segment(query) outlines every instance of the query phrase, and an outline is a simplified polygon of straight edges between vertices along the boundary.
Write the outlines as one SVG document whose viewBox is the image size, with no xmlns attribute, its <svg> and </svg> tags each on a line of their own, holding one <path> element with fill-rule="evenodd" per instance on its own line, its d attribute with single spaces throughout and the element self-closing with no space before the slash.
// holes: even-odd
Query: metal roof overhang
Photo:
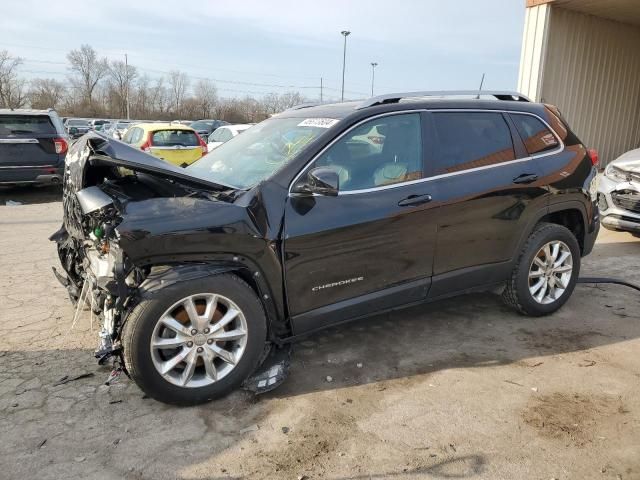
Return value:
<svg viewBox="0 0 640 480">
<path fill-rule="evenodd" d="M 640 26 L 640 0 L 526 0 L 526 7 L 532 7 L 544 4 L 549 4 L 582 13 L 638 26 Z"/>
</svg>

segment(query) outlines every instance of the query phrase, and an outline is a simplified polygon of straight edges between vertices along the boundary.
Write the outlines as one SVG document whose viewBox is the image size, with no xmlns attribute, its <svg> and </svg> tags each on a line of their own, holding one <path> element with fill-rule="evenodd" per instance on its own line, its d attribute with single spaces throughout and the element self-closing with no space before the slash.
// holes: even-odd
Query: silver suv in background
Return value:
<svg viewBox="0 0 640 480">
<path fill-rule="evenodd" d="M 609 164 L 599 182 L 598 193 L 598 203 L 601 214 L 601 223 L 607 229 L 617 231 L 625 231 L 640 237 L 640 148 L 627 152 Z"/>
<path fill-rule="evenodd" d="M 69 142 L 67 134 L 59 117 L 54 110 L 8 109 L 0 109 L 0 184 L 60 184 L 63 176 L 65 158 Z"/>
</svg>

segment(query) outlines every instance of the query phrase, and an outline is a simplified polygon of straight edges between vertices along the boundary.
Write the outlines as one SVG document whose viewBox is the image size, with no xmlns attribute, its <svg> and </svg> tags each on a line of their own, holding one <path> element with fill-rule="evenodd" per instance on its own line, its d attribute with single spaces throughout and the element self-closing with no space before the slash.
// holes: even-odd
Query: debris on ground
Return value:
<svg viewBox="0 0 640 480">
<path fill-rule="evenodd" d="M 521 384 L 514 381 L 508 380 L 504 380 L 504 382 L 518 386 L 523 387 L 525 386 Z"/>
<path fill-rule="evenodd" d="M 240 430 L 239 433 L 241 434 L 258 431 L 259 430 L 259 426 L 257 424 L 253 424 L 253 425 L 247 427 Z"/>
<path fill-rule="evenodd" d="M 358 363 L 356 364 L 357 368 L 362 368 L 363 366 L 363 364 L 362 363 Z"/>
<path fill-rule="evenodd" d="M 79 457 L 75 457 L 74 460 L 79 463 L 83 462 L 86 458 L 87 457 L 81 456 L 77 456 Z"/>
<path fill-rule="evenodd" d="M 76 376 L 74 377 L 70 377 L 66 375 L 59 380 L 53 384 L 53 386 L 57 386 L 65 384 L 71 382 L 86 378 L 94 377 L 94 373 L 90 372 L 88 372 Z"/>
<path fill-rule="evenodd" d="M 37 448 L 41 448 L 46 444 L 47 440 L 46 438 L 44 439 L 39 443 Z"/>
<path fill-rule="evenodd" d="M 582 361 L 577 365 L 580 367 L 590 367 L 595 365 L 596 363 L 596 362 L 592 360 L 587 359 Z"/>
<path fill-rule="evenodd" d="M 283 426 L 282 429 L 282 433 L 284 434 L 288 434 L 290 430 L 289 427 L 285 426 Z"/>
<path fill-rule="evenodd" d="M 331 376 L 327 376 L 326 379 L 327 382 L 331 382 L 333 381 L 333 377 Z"/>
<path fill-rule="evenodd" d="M 6 206 L 17 206 L 22 205 L 22 202 L 10 200 L 7 200 L 5 203 Z"/>
<path fill-rule="evenodd" d="M 533 387 L 530 389 L 534 392 L 538 392 L 538 388 L 537 387 Z"/>
<path fill-rule="evenodd" d="M 116 399 L 118 400 L 113 400 L 109 401 L 109 404 L 116 404 L 121 403 L 124 401 L 121 399 Z"/>
<path fill-rule="evenodd" d="M 528 365 L 533 368 L 534 367 L 536 367 L 541 365 L 545 362 L 540 361 L 533 364 Z"/>
</svg>

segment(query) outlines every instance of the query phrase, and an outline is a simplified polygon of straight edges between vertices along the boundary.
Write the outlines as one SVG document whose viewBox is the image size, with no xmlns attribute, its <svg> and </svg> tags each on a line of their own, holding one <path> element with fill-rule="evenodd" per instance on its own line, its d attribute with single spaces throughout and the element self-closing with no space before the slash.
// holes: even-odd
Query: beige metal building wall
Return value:
<svg viewBox="0 0 640 480">
<path fill-rule="evenodd" d="M 589 145 L 598 149 L 603 165 L 630 149 L 640 147 L 640 26 L 633 25 L 571 10 L 552 3 L 547 3 L 528 8 L 523 43 L 519 83 L 519 90 L 537 100 L 557 105 L 580 138 Z M 640 0 L 635 4 L 640 11 Z"/>
</svg>

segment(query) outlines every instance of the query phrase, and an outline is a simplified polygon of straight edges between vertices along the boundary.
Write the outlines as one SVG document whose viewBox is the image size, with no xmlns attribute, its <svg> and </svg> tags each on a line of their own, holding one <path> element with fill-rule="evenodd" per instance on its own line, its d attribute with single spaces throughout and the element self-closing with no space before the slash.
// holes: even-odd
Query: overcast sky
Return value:
<svg viewBox="0 0 640 480">
<path fill-rule="evenodd" d="M 3 2 L 0 24 L 0 47 L 24 58 L 23 75 L 64 79 L 67 74 L 66 53 L 84 43 L 90 44 L 102 55 L 112 59 L 123 59 L 126 51 L 130 62 L 152 78 L 179 68 L 191 76 L 214 79 L 221 96 L 238 96 L 276 91 L 298 90 L 311 99 L 319 97 L 320 76 L 324 78 L 326 96 L 338 97 L 341 82 L 343 38 L 339 32 L 346 29 L 352 32 L 347 41 L 346 97 L 361 98 L 371 93 L 371 62 L 376 62 L 376 93 L 431 89 L 473 89 L 478 87 L 482 72 L 486 73 L 485 89 L 516 89 L 524 14 L 524 0 L 327 0 L 314 2 L 280 0 L 196 1 L 132 0 L 66 1 L 11 0 Z"/>
</svg>

